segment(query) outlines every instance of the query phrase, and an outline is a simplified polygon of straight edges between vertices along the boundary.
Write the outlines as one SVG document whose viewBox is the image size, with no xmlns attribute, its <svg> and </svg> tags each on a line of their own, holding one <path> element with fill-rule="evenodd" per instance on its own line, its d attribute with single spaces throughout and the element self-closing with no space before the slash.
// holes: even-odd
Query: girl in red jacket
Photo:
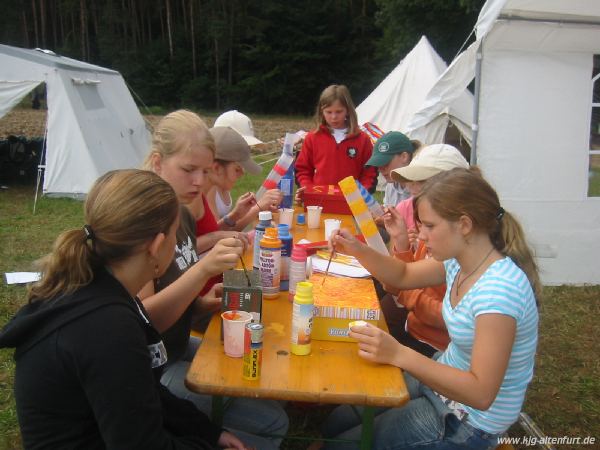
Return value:
<svg viewBox="0 0 600 450">
<path fill-rule="evenodd" d="M 297 180 L 300 185 L 297 196 L 298 201 L 304 188 L 316 185 L 336 185 L 342 179 L 351 175 L 362 183 L 365 188 L 372 192 L 375 188 L 377 171 L 375 167 L 365 166 L 371 155 L 373 146 L 368 135 L 360 130 L 354 105 L 348 88 L 343 85 L 329 85 L 321 94 L 316 110 L 315 118 L 317 123 L 317 128 L 307 134 L 295 166 Z"/>
</svg>

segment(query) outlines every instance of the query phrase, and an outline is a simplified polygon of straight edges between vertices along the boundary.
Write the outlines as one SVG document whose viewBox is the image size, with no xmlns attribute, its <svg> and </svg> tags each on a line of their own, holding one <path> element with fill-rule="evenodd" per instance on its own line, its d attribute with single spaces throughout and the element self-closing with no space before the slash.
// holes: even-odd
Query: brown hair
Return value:
<svg viewBox="0 0 600 450">
<path fill-rule="evenodd" d="M 471 218 L 474 228 L 486 232 L 495 248 L 504 255 L 508 256 L 524 271 L 528 278 L 537 299 L 541 298 L 542 286 L 539 278 L 538 269 L 531 250 L 527 244 L 522 228 L 515 218 L 501 207 L 498 195 L 488 182 L 482 177 L 479 169 L 475 167 L 469 169 L 457 168 L 439 173 L 427 181 L 414 201 L 416 215 L 418 211 L 417 204 L 422 199 L 427 199 L 436 213 L 446 220 L 453 222 L 458 221 L 461 216 L 467 216 Z"/>
<path fill-rule="evenodd" d="M 85 227 L 64 232 L 56 239 L 51 253 L 38 261 L 43 274 L 42 279 L 31 286 L 28 295 L 29 301 L 46 300 L 61 295 L 69 294 L 92 281 L 94 270 L 106 264 L 123 260 L 130 256 L 142 245 L 155 237 L 158 233 L 167 233 L 179 213 L 179 205 L 175 193 L 169 184 L 157 175 L 149 171 L 135 169 L 110 171 L 98 179 L 90 190 L 84 205 Z"/>
<path fill-rule="evenodd" d="M 181 151 L 188 152 L 200 147 L 204 147 L 209 149 L 215 155 L 215 145 L 214 140 L 206 124 L 196 113 L 182 109 L 170 113 L 162 118 L 153 132 L 151 149 L 143 164 L 143 168 L 152 170 L 152 156 L 157 153 L 164 159 L 174 155 Z"/>
<path fill-rule="evenodd" d="M 355 107 L 348 89 L 345 85 L 334 85 L 329 86 L 322 91 L 316 108 L 315 119 L 317 125 L 317 129 L 322 125 L 328 126 L 323 115 L 323 109 L 324 109 L 332 105 L 335 101 L 339 101 L 347 110 L 348 116 L 348 134 L 349 136 L 357 134 L 360 131 Z"/>
</svg>

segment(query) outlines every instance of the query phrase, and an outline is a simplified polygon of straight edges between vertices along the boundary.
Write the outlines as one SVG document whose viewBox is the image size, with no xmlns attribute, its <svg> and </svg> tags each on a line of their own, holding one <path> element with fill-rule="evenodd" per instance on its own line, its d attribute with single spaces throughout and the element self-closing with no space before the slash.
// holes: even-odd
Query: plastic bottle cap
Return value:
<svg viewBox="0 0 600 450">
<path fill-rule="evenodd" d="M 296 288 L 296 295 L 305 296 L 312 296 L 313 284 L 313 283 L 306 281 L 302 281 L 297 283 Z"/>
<path fill-rule="evenodd" d="M 270 228 L 266 228 L 265 232 L 265 236 L 270 237 L 277 238 L 278 236 L 278 229 L 273 227 L 268 227 Z"/>
<path fill-rule="evenodd" d="M 297 215 L 297 224 L 300 225 L 304 225 L 306 223 L 305 220 L 305 215 L 304 213 L 300 213 L 298 214 Z"/>
<path fill-rule="evenodd" d="M 293 258 L 302 260 L 307 259 L 307 253 L 306 249 L 302 246 L 296 245 L 293 246 L 291 257 Z"/>
<path fill-rule="evenodd" d="M 289 230 L 289 225 L 285 224 L 280 224 L 276 227 L 278 227 L 278 231 L 280 236 L 282 236 L 286 237 L 290 235 Z"/>
<path fill-rule="evenodd" d="M 271 211 L 260 211 L 259 214 L 259 220 L 261 221 L 272 220 L 272 215 Z"/>
</svg>

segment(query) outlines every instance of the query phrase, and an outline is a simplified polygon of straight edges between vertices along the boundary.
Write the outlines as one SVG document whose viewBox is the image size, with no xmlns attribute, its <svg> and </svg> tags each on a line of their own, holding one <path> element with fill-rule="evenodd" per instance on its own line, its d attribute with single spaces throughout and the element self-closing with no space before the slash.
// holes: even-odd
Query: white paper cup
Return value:
<svg viewBox="0 0 600 450">
<path fill-rule="evenodd" d="M 325 234 L 325 238 L 324 240 L 328 241 L 333 231 L 341 229 L 340 228 L 341 224 L 341 220 L 335 219 L 325 219 L 324 222 Z"/>
<path fill-rule="evenodd" d="M 242 357 L 244 349 L 244 326 L 252 320 L 252 316 L 249 312 L 243 311 L 226 311 L 221 314 L 223 321 L 223 326 L 224 348 L 225 354 L 231 357 Z"/>
<path fill-rule="evenodd" d="M 307 226 L 311 229 L 315 229 L 319 228 L 320 224 L 320 218 L 321 212 L 323 208 L 320 206 L 307 206 Z"/>
<path fill-rule="evenodd" d="M 288 208 L 281 208 L 283 209 L 279 209 L 279 224 L 284 224 L 288 225 L 291 230 L 293 223 L 294 209 Z"/>
</svg>

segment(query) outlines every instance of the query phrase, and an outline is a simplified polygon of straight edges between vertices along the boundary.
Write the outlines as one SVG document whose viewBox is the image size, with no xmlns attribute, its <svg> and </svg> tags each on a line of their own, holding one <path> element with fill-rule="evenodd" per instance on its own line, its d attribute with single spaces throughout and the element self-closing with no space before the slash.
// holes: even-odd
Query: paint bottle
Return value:
<svg viewBox="0 0 600 450">
<path fill-rule="evenodd" d="M 296 284 L 296 293 L 294 297 L 292 317 L 291 344 L 291 352 L 296 355 L 308 355 L 311 351 L 311 336 L 313 316 L 313 284 L 307 281 L 303 281 Z"/>
<path fill-rule="evenodd" d="M 255 228 L 254 244 L 253 251 L 253 268 L 259 268 L 259 256 L 260 242 L 265 232 L 265 228 L 272 226 L 272 213 L 269 211 L 259 211 L 259 221 Z"/>
<path fill-rule="evenodd" d="M 293 193 L 295 181 L 294 178 L 295 175 L 294 164 L 292 163 L 286 172 L 279 181 L 278 186 L 283 195 L 283 198 L 279 208 L 293 208 L 294 197 Z"/>
<path fill-rule="evenodd" d="M 279 296 L 280 288 L 281 252 L 282 243 L 278 236 L 278 229 L 273 227 L 267 227 L 264 235 L 260 241 L 259 260 L 259 270 L 263 294 L 263 298 L 268 299 L 274 299 Z"/>
<path fill-rule="evenodd" d="M 294 296 L 296 292 L 296 286 L 298 282 L 306 281 L 307 255 L 306 248 L 296 245 L 293 248 L 290 261 L 289 278 L 289 301 L 293 303 Z"/>
<path fill-rule="evenodd" d="M 289 231 L 289 226 L 286 224 L 278 224 L 278 236 L 281 241 L 281 261 L 280 284 L 281 291 L 287 291 L 289 287 L 289 279 L 290 263 L 293 244 L 293 238 Z"/>
</svg>

